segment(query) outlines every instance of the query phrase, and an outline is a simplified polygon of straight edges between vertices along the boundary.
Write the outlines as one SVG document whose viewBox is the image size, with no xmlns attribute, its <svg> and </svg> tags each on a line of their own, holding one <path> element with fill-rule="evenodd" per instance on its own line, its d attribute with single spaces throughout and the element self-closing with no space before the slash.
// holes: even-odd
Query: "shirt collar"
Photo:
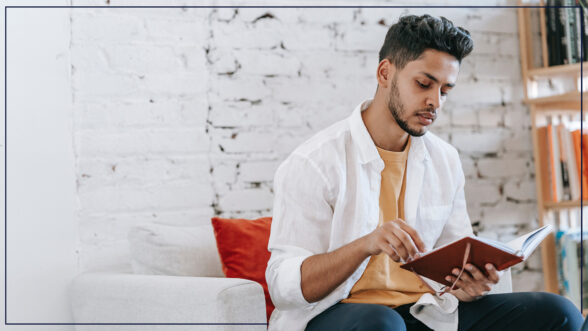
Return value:
<svg viewBox="0 0 588 331">
<path fill-rule="evenodd" d="M 349 118 L 350 128 L 352 138 L 358 149 L 361 165 L 379 160 L 382 162 L 376 146 L 373 141 L 362 119 L 361 112 L 368 108 L 372 101 L 371 99 L 368 99 L 359 104 L 354 110 Z M 429 154 L 423 140 L 424 135 L 420 137 L 411 137 L 411 147 L 409 151 L 409 160 L 418 160 L 423 161 L 429 159 Z"/>
</svg>

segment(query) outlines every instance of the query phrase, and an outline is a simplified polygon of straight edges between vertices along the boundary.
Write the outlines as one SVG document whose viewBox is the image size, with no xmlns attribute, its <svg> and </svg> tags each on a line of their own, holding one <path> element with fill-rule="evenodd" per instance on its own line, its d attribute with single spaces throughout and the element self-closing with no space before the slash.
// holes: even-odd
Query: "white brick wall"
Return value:
<svg viewBox="0 0 588 331">
<path fill-rule="evenodd" d="M 459 149 L 467 179 L 466 191 L 471 218 L 480 233 L 504 239 L 532 228 L 536 213 L 531 142 L 527 108 L 522 105 L 516 14 L 513 9 L 244 9 L 78 9 L 72 10 L 72 75 L 75 116 L 74 141 L 76 152 L 83 268 L 92 268 L 124 261 L 126 232 L 132 224 L 147 222 L 189 225 L 207 223 L 212 215 L 251 217 L 271 214 L 273 173 L 279 164 L 295 147 L 314 133 L 349 114 L 360 101 L 373 95 L 376 85 L 374 77 L 378 51 L 388 27 L 403 13 L 444 15 L 471 31 L 476 45 L 474 53 L 463 62 L 457 88 L 453 92 L 433 130 Z M 531 274 L 536 278 L 534 287 L 541 287 L 538 263 L 529 263 L 516 272 L 515 283 Z M 487 4 L 516 4 L 497 0 Z"/>
</svg>

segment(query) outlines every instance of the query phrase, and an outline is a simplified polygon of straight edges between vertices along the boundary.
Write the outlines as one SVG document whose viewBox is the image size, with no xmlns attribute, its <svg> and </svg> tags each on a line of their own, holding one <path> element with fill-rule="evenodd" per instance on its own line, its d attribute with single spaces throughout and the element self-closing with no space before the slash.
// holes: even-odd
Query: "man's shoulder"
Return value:
<svg viewBox="0 0 588 331">
<path fill-rule="evenodd" d="M 345 150 L 345 145 L 351 141 L 351 135 L 348 117 L 321 130 L 299 145 L 292 153 L 292 155 L 296 155 L 311 159 L 323 160 L 333 156 Z"/>
</svg>

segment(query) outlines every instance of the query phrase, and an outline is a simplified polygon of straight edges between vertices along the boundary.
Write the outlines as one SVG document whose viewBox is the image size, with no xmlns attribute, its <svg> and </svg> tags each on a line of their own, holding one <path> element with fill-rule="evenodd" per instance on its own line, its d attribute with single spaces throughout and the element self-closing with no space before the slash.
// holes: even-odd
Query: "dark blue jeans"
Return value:
<svg viewBox="0 0 588 331">
<path fill-rule="evenodd" d="M 583 320 L 581 313 L 569 300 L 561 296 L 549 293 L 539 292 L 526 292 L 488 295 L 476 301 L 470 302 L 463 302 L 459 304 L 459 330 L 498 330 L 502 331 L 511 330 L 565 330 L 576 331 L 580 330 Z M 412 316 L 409 311 L 411 304 L 398 307 L 394 309 L 382 305 L 365 304 L 338 303 L 328 309 L 311 320 L 306 327 L 306 331 L 327 330 L 332 331 L 387 330 L 431 330 Z"/>
</svg>

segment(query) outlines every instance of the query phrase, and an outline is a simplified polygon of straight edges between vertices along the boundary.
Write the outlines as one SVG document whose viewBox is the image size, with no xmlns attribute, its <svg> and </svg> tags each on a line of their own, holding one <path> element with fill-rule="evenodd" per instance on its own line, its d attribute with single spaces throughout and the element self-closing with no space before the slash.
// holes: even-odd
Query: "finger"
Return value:
<svg viewBox="0 0 588 331">
<path fill-rule="evenodd" d="M 388 229 L 391 232 L 385 231 L 384 232 L 384 236 L 386 240 L 389 244 L 396 252 L 396 254 L 406 261 L 409 257 L 409 253 L 407 249 L 404 245 L 403 243 L 393 231 L 394 230 Z"/>
<path fill-rule="evenodd" d="M 462 288 L 469 294 L 475 296 L 481 296 L 486 292 L 491 290 L 486 279 L 480 280 L 475 279 L 466 272 L 463 272 L 459 280 L 456 284 Z M 456 276 L 452 276 L 454 280 L 459 273 L 459 270 L 455 269 L 451 272 Z"/>
<path fill-rule="evenodd" d="M 400 258 L 396 252 L 390 245 L 386 240 L 382 240 L 379 246 L 381 247 L 379 248 L 393 260 L 396 262 L 400 262 Z"/>
<path fill-rule="evenodd" d="M 491 282 L 494 284 L 498 283 L 500 276 L 498 273 L 498 272 L 495 267 L 491 264 L 486 264 L 486 270 L 487 270 L 489 275 L 488 278 L 490 281 Z"/>
<path fill-rule="evenodd" d="M 399 222 L 397 222 L 402 229 L 409 234 L 412 240 L 420 252 L 425 252 L 426 248 L 424 243 L 420 237 L 417 231 L 402 220 L 398 219 Z"/>
<path fill-rule="evenodd" d="M 461 279 L 457 279 L 456 276 L 446 276 L 445 279 L 446 280 L 452 284 L 455 283 L 454 289 L 460 289 L 467 293 L 467 294 L 471 296 L 475 296 L 475 291 L 469 285 L 462 280 Z"/>
<path fill-rule="evenodd" d="M 402 229 L 398 224 L 393 224 L 395 225 L 391 227 L 393 233 L 400 241 L 406 250 L 408 254 L 412 257 L 416 256 L 418 254 L 418 250 L 416 246 L 412 240 L 409 234 Z"/>
<path fill-rule="evenodd" d="M 479 282 L 489 282 L 489 281 L 485 275 L 475 266 L 471 264 L 467 264 L 466 266 L 466 270 L 472 275 L 473 279 Z"/>
</svg>

